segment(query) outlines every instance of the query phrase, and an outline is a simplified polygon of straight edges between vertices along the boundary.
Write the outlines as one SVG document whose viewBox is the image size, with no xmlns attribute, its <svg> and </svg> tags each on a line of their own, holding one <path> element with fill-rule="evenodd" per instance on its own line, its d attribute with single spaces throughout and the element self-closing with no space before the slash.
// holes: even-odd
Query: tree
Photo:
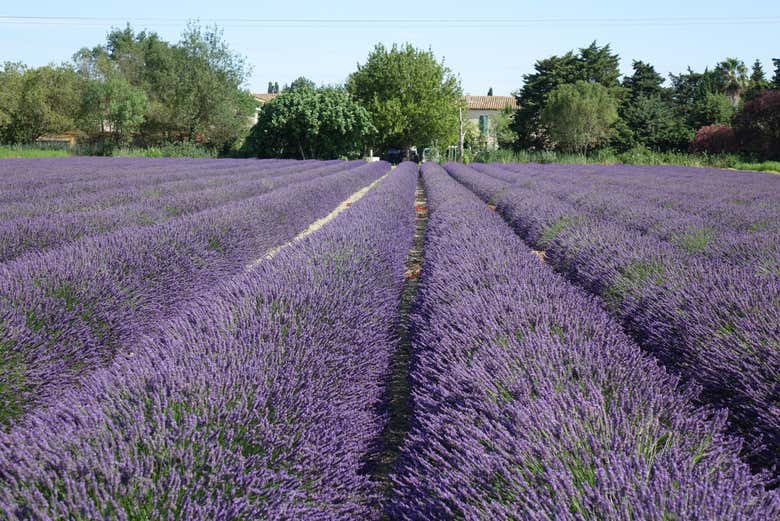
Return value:
<svg viewBox="0 0 780 521">
<path fill-rule="evenodd" d="M 74 128 L 74 116 L 77 112 L 79 96 L 79 87 L 77 74 L 71 67 L 51 65 L 29 69 L 20 64 L 6 63 L 0 72 L 0 141 L 11 143 L 31 143 L 43 134 L 64 132 Z"/>
<path fill-rule="evenodd" d="M 198 25 L 189 25 L 176 47 L 176 68 L 179 78 L 179 85 L 174 101 L 183 110 L 177 114 L 178 120 L 184 124 L 191 142 L 199 138 L 206 144 L 225 151 L 245 135 L 247 122 L 256 109 L 255 102 L 251 94 L 242 87 L 250 72 L 244 58 L 232 52 L 217 28 L 202 30 Z"/>
<path fill-rule="evenodd" d="M 296 80 L 291 87 L 263 106 L 257 122 L 244 143 L 243 150 L 246 154 L 261 157 L 274 157 L 308 159 L 356 158 L 361 156 L 368 141 L 375 131 L 367 111 L 355 101 L 343 88 L 331 87 L 314 88 L 313 82 Z"/>
<path fill-rule="evenodd" d="M 487 96 L 493 96 L 493 89 L 494 88 L 490 87 L 487 93 Z"/>
<path fill-rule="evenodd" d="M 648 95 L 642 94 L 633 99 L 621 109 L 621 117 L 631 131 L 631 146 L 640 145 L 655 150 L 664 150 L 683 149 L 688 146 L 693 133 L 676 114 L 673 107 L 658 94 Z"/>
<path fill-rule="evenodd" d="M 494 117 L 494 125 L 497 144 L 499 148 L 509 148 L 514 144 L 517 139 L 517 135 L 512 129 L 512 124 L 513 110 L 509 107 L 505 107 Z"/>
<path fill-rule="evenodd" d="M 704 73 L 696 73 L 689 68 L 687 72 L 679 75 L 671 75 L 672 89 L 672 100 L 676 110 L 689 129 L 695 131 L 705 126 L 728 123 L 736 110 L 732 99 L 726 94 L 723 79 L 723 69 L 719 72 L 705 69 Z"/>
<path fill-rule="evenodd" d="M 562 84 L 549 93 L 539 119 L 553 141 L 555 148 L 567 152 L 584 153 L 600 144 L 608 136 L 610 127 L 618 120 L 617 101 L 604 85 L 580 80 L 573 84 Z"/>
<path fill-rule="evenodd" d="M 749 86 L 749 80 L 747 72 L 747 68 L 743 62 L 736 58 L 727 58 L 717 65 L 714 72 L 717 79 L 719 91 L 727 96 L 734 107 L 738 106 L 742 96 Z"/>
<path fill-rule="evenodd" d="M 535 62 L 535 72 L 524 76 L 524 86 L 517 95 L 518 109 L 514 115 L 512 128 L 518 135 L 517 147 L 522 148 L 545 148 L 551 145 L 549 137 L 540 121 L 540 115 L 545 106 L 548 94 L 561 85 L 582 81 L 600 84 L 610 90 L 617 99 L 622 95 L 619 81 L 619 56 L 612 53 L 608 44 L 601 48 L 594 41 L 589 47 L 581 49 L 576 54 L 572 51 L 560 56 L 553 56 Z"/>
<path fill-rule="evenodd" d="M 762 85 L 767 83 L 766 77 L 760 60 L 756 59 L 753 65 L 750 78 L 750 82 L 754 85 L 758 84 L 762 84 Z"/>
<path fill-rule="evenodd" d="M 443 62 L 437 61 L 432 51 L 419 50 L 408 44 L 394 45 L 389 50 L 379 43 L 369 55 L 364 65 L 358 65 L 358 70 L 351 74 L 347 82 L 347 89 L 368 111 L 377 130 L 376 141 L 377 148 L 384 150 L 393 147 L 407 149 L 414 145 L 451 144 L 457 142 L 459 109 L 463 108 L 462 92 L 459 80 Z"/>
<path fill-rule="evenodd" d="M 757 59 L 753 64 L 749 82 L 749 87 L 745 95 L 745 99 L 751 99 L 764 90 L 771 88 L 771 83 L 766 78 L 761 62 Z"/>
<path fill-rule="evenodd" d="M 733 121 L 738 141 L 742 150 L 763 159 L 780 160 L 780 90 L 765 90 L 754 98 L 746 102 L 740 112 L 735 116 Z"/>
<path fill-rule="evenodd" d="M 273 93 L 273 84 L 270 80 L 268 83 L 267 92 L 268 94 Z"/>
<path fill-rule="evenodd" d="M 144 119 L 144 115 L 148 107 L 148 100 L 143 90 L 130 84 L 123 76 L 116 74 L 103 81 L 95 80 L 90 80 L 86 85 L 82 99 L 81 118 L 82 129 L 89 134 L 98 135 L 109 132 L 114 143 L 124 143 L 129 142 L 133 134 L 140 126 Z"/>
<path fill-rule="evenodd" d="M 84 81 L 92 80 L 106 82 L 109 78 L 118 76 L 145 93 L 148 102 L 144 119 L 138 130 L 145 143 L 188 139 L 192 141 L 198 140 L 211 147 L 224 150 L 243 138 L 248 128 L 248 122 L 255 109 L 255 102 L 243 85 L 249 74 L 249 68 L 242 57 L 230 50 L 217 27 L 204 30 L 191 23 L 184 32 L 180 41 L 174 45 L 161 40 L 157 34 L 145 32 L 136 33 L 128 26 L 123 29 L 113 29 L 107 37 L 105 45 L 81 49 L 74 57 L 75 66 Z"/>
<path fill-rule="evenodd" d="M 773 87 L 775 89 L 780 89 L 780 58 L 773 58 L 772 61 L 775 69 L 772 81 Z"/>
<path fill-rule="evenodd" d="M 719 93 L 707 92 L 701 97 L 697 98 L 694 102 L 691 110 L 690 119 L 692 128 L 697 129 L 704 126 L 715 125 L 728 125 L 736 111 L 732 98 L 725 94 Z"/>
<path fill-rule="evenodd" d="M 290 85 L 285 85 L 283 91 L 284 92 L 292 92 L 298 90 L 316 90 L 316 84 L 312 81 L 305 77 L 301 76 L 292 81 Z"/>
<path fill-rule="evenodd" d="M 661 96 L 664 90 L 662 86 L 664 81 L 663 77 L 656 72 L 655 68 L 651 65 L 642 61 L 633 60 L 633 74 L 624 78 L 623 82 L 623 86 L 628 92 L 629 98 L 633 100 L 641 96 L 648 97 Z"/>
<path fill-rule="evenodd" d="M 23 64 L 19 63 L 5 62 L 0 70 L 0 141 L 5 143 L 16 142 L 16 132 L 14 124 L 23 90 L 24 76 L 26 68 Z"/>
</svg>

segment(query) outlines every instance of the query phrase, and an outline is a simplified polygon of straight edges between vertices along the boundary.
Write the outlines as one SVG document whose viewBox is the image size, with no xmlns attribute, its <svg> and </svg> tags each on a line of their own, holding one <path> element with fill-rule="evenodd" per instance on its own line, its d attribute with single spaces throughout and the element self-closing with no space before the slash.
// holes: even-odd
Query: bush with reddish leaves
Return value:
<svg viewBox="0 0 780 521">
<path fill-rule="evenodd" d="M 738 148 L 738 144 L 735 131 L 733 128 L 723 125 L 711 125 L 700 128 L 689 146 L 689 151 L 693 153 L 732 153 L 736 152 Z"/>
<path fill-rule="evenodd" d="M 761 93 L 754 98 L 746 102 L 743 108 L 734 118 L 734 127 L 738 144 L 740 150 L 754 155 L 763 159 L 780 159 L 780 90 L 768 90 Z"/>
</svg>

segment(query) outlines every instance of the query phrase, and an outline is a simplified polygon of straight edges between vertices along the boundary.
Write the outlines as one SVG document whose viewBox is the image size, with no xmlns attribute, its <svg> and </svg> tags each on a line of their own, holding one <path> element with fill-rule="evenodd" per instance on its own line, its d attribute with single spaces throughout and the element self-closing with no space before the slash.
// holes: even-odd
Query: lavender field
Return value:
<svg viewBox="0 0 780 521">
<path fill-rule="evenodd" d="M 346 161 L 54 158 L 0 161 L 0 520 L 343 520 L 521 520 L 780 520 L 780 175 L 687 168 L 535 164 L 426 164 Z"/>
</svg>

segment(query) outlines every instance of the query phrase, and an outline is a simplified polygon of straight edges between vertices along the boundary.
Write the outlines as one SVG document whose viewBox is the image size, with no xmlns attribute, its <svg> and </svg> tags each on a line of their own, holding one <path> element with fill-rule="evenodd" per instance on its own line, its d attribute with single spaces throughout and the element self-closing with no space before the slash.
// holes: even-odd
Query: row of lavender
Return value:
<svg viewBox="0 0 780 521">
<path fill-rule="evenodd" d="M 0 204 L 23 200 L 27 194 L 34 192 L 43 199 L 84 195 L 90 192 L 136 192 L 143 187 L 164 188 L 173 183 L 187 183 L 199 178 L 217 180 L 222 176 L 237 170 L 253 171 L 259 169 L 292 167 L 299 168 L 303 165 L 322 163 L 313 161 L 269 160 L 248 161 L 224 160 L 194 160 L 182 159 L 170 160 L 98 158 L 79 157 L 68 158 L 25 160 L 4 160 L 0 165 Z"/>
<path fill-rule="evenodd" d="M 68 211 L 74 208 L 83 208 L 83 202 L 77 197 L 63 197 L 60 203 L 48 206 L 40 200 L 38 192 L 31 192 L 26 199 L 25 206 L 33 206 L 40 215 L 9 218 L 0 224 L 0 262 L 4 262 L 32 251 L 40 251 L 81 238 L 108 232 L 130 226 L 153 226 L 175 218 L 260 195 L 274 189 L 361 166 L 365 162 L 355 161 L 347 163 L 339 161 L 330 164 L 326 163 L 279 168 L 262 168 L 245 171 L 231 171 L 217 184 L 204 182 L 200 176 L 168 187 L 164 196 L 159 190 L 153 195 L 141 187 L 136 191 L 123 194 L 112 191 L 103 198 L 100 209 L 85 211 Z M 89 192 L 89 197 L 94 201 L 96 192 Z"/>
<path fill-rule="evenodd" d="M 686 252 L 739 264 L 754 263 L 759 269 L 763 260 L 780 258 L 780 200 L 777 195 L 780 185 L 776 176 L 745 173 L 735 177 L 733 173 L 715 170 L 706 174 L 697 169 L 665 169 L 625 166 L 565 167 L 561 165 L 477 165 L 471 168 L 513 184 L 513 189 L 528 194 L 542 192 L 553 197 L 585 214 L 594 214 L 620 222 L 629 229 L 667 241 Z"/>
<path fill-rule="evenodd" d="M 395 478 L 396 490 L 389 511 L 392 519 L 776 519 L 780 514 L 780 497 L 764 491 L 765 479 L 753 475 L 738 455 L 739 441 L 723 433 L 724 417 L 691 405 L 694 396 L 630 340 L 594 300 L 541 263 L 503 221 L 435 164 L 422 167 L 430 212 L 413 341 L 413 422 Z"/>
<path fill-rule="evenodd" d="M 242 271 L 272 248 L 288 241 L 313 221 L 329 213 L 336 205 L 358 189 L 383 175 L 390 168 L 387 163 L 379 162 L 314 179 L 149 227 L 130 227 L 84 239 L 36 254 L 29 254 L 0 266 L 0 423 L 10 423 L 41 402 L 46 402 L 86 374 L 107 363 L 185 303 L 207 291 L 219 282 Z"/>
<path fill-rule="evenodd" d="M 33 412 L 27 424 L 0 436 L 0 512 L 10 519 L 370 519 L 379 517 L 378 490 L 362 473 L 363 460 L 380 434 L 384 419 L 378 411 L 395 339 L 406 255 L 412 243 L 417 165 L 403 163 L 361 200 L 314 235 L 281 250 L 278 255 L 186 307 L 156 335 L 137 344 L 134 354 L 119 355 L 109 367 L 93 372 L 49 410 Z"/>
<path fill-rule="evenodd" d="M 636 207 L 650 225 L 642 228 L 624 212 L 598 211 L 573 199 L 587 200 L 601 184 L 578 180 L 578 169 L 570 169 L 549 181 L 520 167 L 502 175 L 493 167 L 490 176 L 461 165 L 449 164 L 446 169 L 457 179 L 494 205 L 526 242 L 545 252 L 548 263 L 602 298 L 642 346 L 683 377 L 702 386 L 702 399 L 716 406 L 727 407 L 732 428 L 747 438 L 751 461 L 766 468 L 780 464 L 780 325 L 780 239 L 774 222 L 751 251 L 750 221 L 760 223 L 778 211 L 780 179 L 763 174 L 740 174 L 744 201 L 754 201 L 750 206 L 733 202 L 734 195 L 727 193 L 726 173 L 697 173 L 703 193 L 698 199 L 714 201 L 698 207 L 692 195 L 697 179 L 691 180 L 691 188 L 675 195 L 675 169 L 663 169 L 662 175 L 669 174 L 663 199 L 672 202 L 684 218 L 688 211 L 693 223 L 702 216 L 713 233 L 711 249 L 694 247 L 697 242 L 675 240 L 675 234 L 653 233 L 653 209 L 623 191 L 608 190 L 615 207 Z M 743 237 L 732 244 L 717 236 L 730 228 Z M 635 180 L 639 187 L 644 180 L 650 193 L 659 180 L 657 175 Z M 607 179 L 624 178 L 620 169 L 612 176 L 608 167 L 596 171 Z M 667 213 L 661 204 L 654 222 L 663 228 Z M 563 196 L 552 184 L 564 182 L 573 195 Z M 692 176 L 691 171 L 683 170 L 676 176 Z M 735 206 L 747 206 L 747 210 L 737 211 Z M 740 242 L 745 248 L 731 247 Z"/>
</svg>

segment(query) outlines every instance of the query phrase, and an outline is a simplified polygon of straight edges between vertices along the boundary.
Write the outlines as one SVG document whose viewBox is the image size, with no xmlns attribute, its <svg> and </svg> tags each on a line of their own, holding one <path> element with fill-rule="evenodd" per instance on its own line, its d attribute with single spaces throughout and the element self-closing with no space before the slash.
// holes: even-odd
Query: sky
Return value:
<svg viewBox="0 0 780 521">
<path fill-rule="evenodd" d="M 20 61 L 32 66 L 68 61 L 77 49 L 102 43 L 112 26 L 123 27 L 129 21 L 134 28 L 153 30 L 169 41 L 177 41 L 188 19 L 207 25 L 216 23 L 224 30 L 224 37 L 234 51 L 246 57 L 253 70 L 246 86 L 254 92 L 266 92 L 269 80 L 283 85 L 302 75 L 320 84 L 341 84 L 377 43 L 409 42 L 420 48 L 429 48 L 460 77 L 465 94 L 485 94 L 491 86 L 496 95 L 508 95 L 522 86 L 522 75 L 532 72 L 535 60 L 589 45 L 594 39 L 600 44 L 609 43 L 621 56 L 621 72 L 630 73 L 633 58 L 649 62 L 663 75 L 713 66 L 725 57 L 738 57 L 749 65 L 760 58 L 769 77 L 772 71 L 771 58 L 780 58 L 780 2 L 768 0 L 710 1 L 655 0 L 642 3 L 622 0 L 592 2 L 551 0 L 539 2 L 500 0 L 459 2 L 450 0 L 376 2 L 267 1 L 135 0 L 129 2 L 38 0 L 31 3 L 2 1 L 0 5 L 0 61 Z"/>
</svg>

